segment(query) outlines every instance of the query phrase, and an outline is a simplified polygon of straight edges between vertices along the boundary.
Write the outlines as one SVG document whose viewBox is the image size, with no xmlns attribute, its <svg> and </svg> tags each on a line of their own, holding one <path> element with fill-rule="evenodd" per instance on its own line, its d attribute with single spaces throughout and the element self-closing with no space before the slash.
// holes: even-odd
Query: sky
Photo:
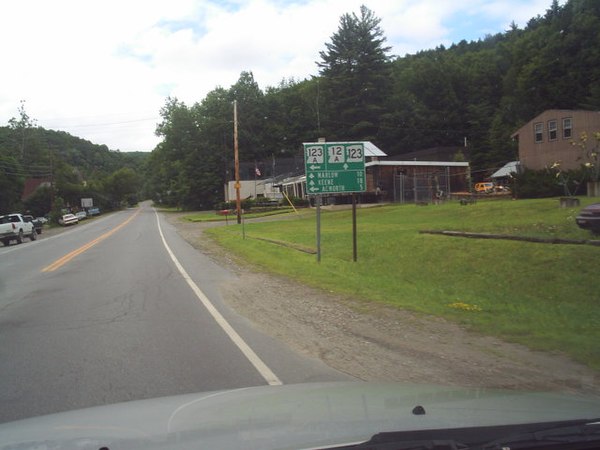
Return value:
<svg viewBox="0 0 600 450">
<path fill-rule="evenodd" d="M 19 117 L 18 109 L 22 100 L 28 115 L 44 128 L 64 131 L 119 151 L 152 151 L 161 139 L 154 133 L 167 97 L 175 97 L 189 105 L 199 102 L 215 87 L 228 88 L 237 81 L 242 71 L 251 71 L 262 90 L 285 79 L 302 80 L 318 74 L 319 53 L 337 30 L 340 17 L 347 13 L 358 13 L 363 3 L 378 16 L 392 55 L 402 56 L 465 40 L 470 41 L 507 30 L 513 21 L 522 29 L 532 17 L 545 14 L 552 0 L 168 0 L 20 0 L 2 3 L 0 19 L 0 41 L 3 64 L 0 73 L 0 126 L 6 126 L 12 117 Z"/>
</svg>

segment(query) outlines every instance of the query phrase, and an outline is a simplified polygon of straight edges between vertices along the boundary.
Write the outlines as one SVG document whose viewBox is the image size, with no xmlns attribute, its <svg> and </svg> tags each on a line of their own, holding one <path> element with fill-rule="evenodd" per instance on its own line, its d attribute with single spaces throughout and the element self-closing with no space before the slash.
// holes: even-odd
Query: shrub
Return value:
<svg viewBox="0 0 600 450">
<path fill-rule="evenodd" d="M 532 170 L 527 169 L 513 177 L 513 194 L 518 198 L 539 198 L 552 197 L 564 195 L 564 187 L 561 183 L 561 181 L 556 175 L 556 173 L 549 170 Z M 578 171 L 570 171 L 565 173 L 564 180 L 568 185 L 573 193 L 578 186 L 574 175 Z"/>
</svg>

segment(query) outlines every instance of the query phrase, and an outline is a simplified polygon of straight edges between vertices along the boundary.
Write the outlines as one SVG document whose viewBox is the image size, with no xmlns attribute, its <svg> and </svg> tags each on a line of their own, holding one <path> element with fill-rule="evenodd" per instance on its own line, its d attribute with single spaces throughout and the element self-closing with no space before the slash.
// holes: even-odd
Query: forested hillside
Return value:
<svg viewBox="0 0 600 450">
<path fill-rule="evenodd" d="M 532 18 L 522 30 L 513 24 L 504 32 L 472 42 L 464 41 L 401 57 L 391 55 L 377 13 L 365 7 L 341 16 L 338 29 L 316 57 L 320 72 L 308 80 L 287 79 L 261 90 L 250 70 L 242 72 L 237 82 L 228 88 L 219 86 L 190 106 L 173 97 L 166 100 L 156 132 L 163 139 L 150 155 L 121 153 L 64 133 L 38 128 L 21 104 L 20 115 L 0 130 L 0 211 L 33 206 L 41 213 L 54 197 L 73 205 L 82 195 L 92 195 L 108 206 L 118 204 L 143 188 L 145 195 L 167 204 L 196 208 L 211 208 L 222 199 L 222 183 L 233 178 L 233 100 L 238 104 L 240 160 L 272 168 L 271 160 L 301 155 L 302 144 L 324 136 L 327 140 L 370 140 L 392 157 L 433 147 L 461 147 L 466 141 L 473 171 L 496 168 L 517 157 L 516 146 L 509 135 L 542 111 L 551 108 L 600 110 L 600 2 L 596 0 L 569 0 L 561 5 L 555 0 L 539 16 Z M 25 178 L 32 176 L 53 176 L 55 192 L 43 191 L 33 204 L 19 204 Z"/>
<path fill-rule="evenodd" d="M 307 80 L 284 80 L 277 86 L 261 90 L 250 72 L 243 72 L 237 83 L 229 88 L 218 87 L 196 103 L 190 106 L 170 97 L 161 112 L 163 120 L 157 130 L 163 140 L 152 153 L 147 177 L 149 193 L 163 202 L 198 208 L 210 208 L 221 199 L 222 183 L 232 177 L 233 147 L 232 102 L 238 100 L 240 158 L 244 161 L 259 161 L 299 154 L 302 143 L 324 137 L 330 140 L 371 140 L 391 156 L 437 146 L 462 146 L 466 140 L 474 170 L 493 168 L 516 158 L 516 145 L 510 138 L 511 133 L 545 109 L 554 108 L 600 110 L 600 3 L 596 0 L 569 0 L 562 6 L 555 0 L 545 13 L 531 19 L 523 30 L 514 25 L 504 32 L 472 42 L 464 41 L 402 57 L 391 57 L 378 17 L 368 8 L 342 16 L 337 30 L 318 56 L 319 75 Z"/>
<path fill-rule="evenodd" d="M 0 128 L 0 213 L 29 210 L 34 214 L 41 215 L 49 213 L 53 202 L 56 206 L 67 205 L 78 206 L 82 197 L 93 197 L 97 205 L 104 209 L 115 206 L 137 192 L 141 187 L 139 175 L 149 154 L 140 152 L 124 153 L 109 150 L 105 145 L 98 145 L 61 131 L 47 130 L 36 125 L 35 120 L 29 117 L 23 104 L 20 105 L 18 118 L 12 118 L 8 126 Z M 45 179 L 52 183 L 54 189 L 42 188 L 23 203 L 20 198 L 27 178 Z"/>
</svg>

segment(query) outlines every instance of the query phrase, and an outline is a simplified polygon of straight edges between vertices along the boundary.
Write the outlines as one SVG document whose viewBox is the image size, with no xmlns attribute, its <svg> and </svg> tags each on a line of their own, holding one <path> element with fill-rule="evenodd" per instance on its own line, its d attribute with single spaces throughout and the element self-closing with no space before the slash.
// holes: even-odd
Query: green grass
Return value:
<svg viewBox="0 0 600 450">
<path fill-rule="evenodd" d="M 159 212 L 170 213 L 177 212 L 181 212 L 184 210 L 178 207 L 158 206 L 155 205 L 155 206 Z"/>
<path fill-rule="evenodd" d="M 213 211 L 205 211 L 203 212 L 199 212 L 184 216 L 183 219 L 192 222 L 201 222 L 228 221 L 234 221 L 238 219 L 235 213 L 228 215 L 227 220 L 224 215 L 220 215 Z M 294 212 L 292 208 L 284 208 L 286 207 L 267 211 L 255 212 L 250 212 L 243 215 L 245 220 L 276 215 L 289 214 Z"/>
<path fill-rule="evenodd" d="M 250 239 L 241 240 L 241 227 L 231 226 L 206 230 L 221 244 L 260 268 L 291 277 L 307 284 L 361 299 L 367 302 L 378 302 L 421 313 L 439 316 L 462 324 L 472 329 L 537 349 L 564 352 L 596 369 L 600 369 L 600 299 L 598 270 L 600 259 L 600 248 L 586 245 L 557 245 L 498 240 L 483 240 L 419 234 L 424 229 L 488 232 L 528 236 L 591 239 L 591 234 L 575 226 L 574 218 L 579 209 L 560 209 L 557 199 L 481 201 L 473 205 L 462 206 L 455 202 L 434 206 L 397 205 L 358 211 L 358 262 L 352 262 L 351 211 L 322 212 L 322 262 L 318 264 L 315 256 L 250 238 L 259 237 L 298 244 L 305 247 L 315 247 L 315 212 L 283 221 L 245 224 L 245 232 Z M 581 197 L 581 208 L 594 201 Z"/>
</svg>

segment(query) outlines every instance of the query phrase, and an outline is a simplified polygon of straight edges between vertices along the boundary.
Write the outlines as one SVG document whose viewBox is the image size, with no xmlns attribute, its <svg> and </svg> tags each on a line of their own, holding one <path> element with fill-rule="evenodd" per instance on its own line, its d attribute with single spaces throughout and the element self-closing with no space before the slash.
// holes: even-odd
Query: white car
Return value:
<svg viewBox="0 0 600 450">
<path fill-rule="evenodd" d="M 82 220 L 87 218 L 87 213 L 84 211 L 80 211 L 75 214 L 78 220 Z"/>
<path fill-rule="evenodd" d="M 73 214 L 65 214 L 59 219 L 59 223 L 64 226 L 65 226 L 78 223 L 79 219 Z"/>
</svg>

